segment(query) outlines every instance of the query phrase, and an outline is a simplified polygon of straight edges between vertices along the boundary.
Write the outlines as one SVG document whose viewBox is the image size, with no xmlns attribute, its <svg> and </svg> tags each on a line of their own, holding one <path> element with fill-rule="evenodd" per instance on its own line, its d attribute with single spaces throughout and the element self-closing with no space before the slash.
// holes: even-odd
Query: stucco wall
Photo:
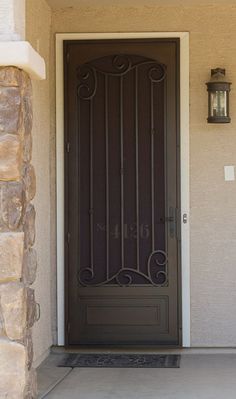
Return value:
<svg viewBox="0 0 236 399">
<path fill-rule="evenodd" d="M 116 7 L 84 8 L 77 9 L 70 8 L 54 12 L 52 20 L 52 32 L 73 32 L 184 31 L 190 31 L 190 135 L 191 213 L 191 341 L 193 346 L 236 346 L 236 314 L 235 310 L 236 298 L 236 213 L 235 208 L 236 182 L 224 182 L 223 165 L 236 165 L 236 6 L 223 6 L 169 7 L 140 7 L 120 8 Z M 233 83 L 231 95 L 231 109 L 232 123 L 228 125 L 206 125 L 207 97 L 205 82 L 209 79 L 210 69 L 215 67 L 226 67 L 228 77 Z"/>
<path fill-rule="evenodd" d="M 38 265 L 36 281 L 34 285 L 36 298 L 40 305 L 41 311 L 41 316 L 39 321 L 35 324 L 33 332 L 34 354 L 34 358 L 36 363 L 41 359 L 52 343 L 51 304 L 51 253 L 50 246 L 51 224 L 50 193 L 50 87 L 49 70 L 50 46 L 51 11 L 45 0 L 26 0 L 26 38 L 45 60 L 47 77 L 46 81 L 33 81 L 33 157 L 32 162 L 35 168 L 37 183 L 37 190 L 34 202 L 36 210 L 36 248 L 38 256 Z"/>
</svg>

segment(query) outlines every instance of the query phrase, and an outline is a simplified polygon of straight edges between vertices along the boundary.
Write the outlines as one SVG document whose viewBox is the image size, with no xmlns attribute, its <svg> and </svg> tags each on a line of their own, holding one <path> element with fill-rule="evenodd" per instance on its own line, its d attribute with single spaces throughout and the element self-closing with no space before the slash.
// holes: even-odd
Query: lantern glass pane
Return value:
<svg viewBox="0 0 236 399">
<path fill-rule="evenodd" d="M 216 92 L 211 92 L 210 99 L 210 112 L 212 117 L 227 117 L 228 113 L 227 104 L 227 92 L 225 91 L 214 91 Z"/>
</svg>

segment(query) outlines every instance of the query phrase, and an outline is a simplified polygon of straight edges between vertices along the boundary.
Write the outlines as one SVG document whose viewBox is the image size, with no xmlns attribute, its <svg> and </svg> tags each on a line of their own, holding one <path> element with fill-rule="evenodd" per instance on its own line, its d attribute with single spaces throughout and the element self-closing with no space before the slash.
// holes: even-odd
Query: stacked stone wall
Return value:
<svg viewBox="0 0 236 399">
<path fill-rule="evenodd" d="M 37 260 L 36 253 L 33 247 L 35 239 L 35 209 L 31 202 L 35 195 L 36 186 L 34 169 L 31 164 L 32 146 L 32 90 L 30 78 L 25 72 L 13 67 L 2 67 L 0 71 L 0 360 L 0 398 L 19 399 L 31 399 L 36 397 L 36 375 L 32 367 L 33 353 L 31 328 L 39 315 L 38 307 L 35 301 L 34 290 L 30 287 L 36 279 Z"/>
</svg>

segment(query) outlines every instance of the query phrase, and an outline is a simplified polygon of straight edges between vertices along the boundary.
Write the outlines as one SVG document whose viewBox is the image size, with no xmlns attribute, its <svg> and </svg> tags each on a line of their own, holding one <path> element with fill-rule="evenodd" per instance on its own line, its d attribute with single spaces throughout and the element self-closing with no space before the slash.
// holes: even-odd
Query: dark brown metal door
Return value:
<svg viewBox="0 0 236 399">
<path fill-rule="evenodd" d="M 177 39 L 169 40 L 83 41 L 65 43 L 65 93 L 66 167 L 65 171 L 66 193 L 66 229 L 68 233 L 66 247 L 66 290 L 67 344 L 164 344 L 179 345 L 178 286 L 178 155 L 178 91 L 179 75 L 178 62 L 179 44 Z"/>
</svg>

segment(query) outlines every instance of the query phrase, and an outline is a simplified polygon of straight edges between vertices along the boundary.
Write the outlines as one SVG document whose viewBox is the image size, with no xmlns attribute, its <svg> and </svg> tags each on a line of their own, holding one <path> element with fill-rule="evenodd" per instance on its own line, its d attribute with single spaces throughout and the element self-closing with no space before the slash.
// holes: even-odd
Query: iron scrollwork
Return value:
<svg viewBox="0 0 236 399">
<path fill-rule="evenodd" d="M 80 84 L 79 82 L 78 89 L 78 97 L 83 100 L 90 100 L 95 96 L 97 88 L 97 73 L 95 69 L 91 66 L 87 64 L 84 64 L 84 65 L 78 68 L 78 77 Z"/>
<path fill-rule="evenodd" d="M 117 55 L 113 57 L 112 64 L 117 72 L 118 75 L 120 76 L 129 72 L 132 68 L 132 63 L 130 57 L 126 55 Z"/>
<path fill-rule="evenodd" d="M 82 286 L 94 286 L 99 287 L 113 282 L 118 285 L 122 287 L 127 287 L 131 286 L 134 282 L 133 276 L 138 276 L 144 279 L 148 283 L 154 286 L 159 287 L 165 286 L 167 283 L 167 270 L 168 260 L 167 256 L 165 252 L 161 250 L 156 250 L 150 254 L 147 263 L 147 274 L 144 273 L 134 268 L 123 268 L 109 278 L 99 283 L 94 283 L 95 276 L 94 269 L 88 267 L 80 270 L 78 274 L 78 278 L 79 282 Z M 161 266 L 164 270 L 159 270 Z M 158 268 L 158 270 L 155 269 Z"/>
<path fill-rule="evenodd" d="M 164 65 L 160 64 L 156 64 L 150 68 L 148 74 L 150 80 L 154 83 L 159 83 L 165 79 L 166 75 L 166 69 Z"/>
<path fill-rule="evenodd" d="M 109 76 L 115 76 L 119 77 L 123 76 L 135 68 L 138 68 L 145 65 L 150 65 L 150 68 L 148 72 L 148 76 L 152 83 L 159 83 L 166 78 L 166 66 L 153 60 L 146 60 L 139 62 L 133 63 L 128 55 L 116 55 L 111 57 L 111 69 L 106 71 L 97 66 L 94 66 L 91 62 L 78 67 L 77 74 L 79 83 L 77 92 L 80 99 L 85 100 L 91 100 L 95 96 L 97 89 L 97 73 Z"/>
</svg>

